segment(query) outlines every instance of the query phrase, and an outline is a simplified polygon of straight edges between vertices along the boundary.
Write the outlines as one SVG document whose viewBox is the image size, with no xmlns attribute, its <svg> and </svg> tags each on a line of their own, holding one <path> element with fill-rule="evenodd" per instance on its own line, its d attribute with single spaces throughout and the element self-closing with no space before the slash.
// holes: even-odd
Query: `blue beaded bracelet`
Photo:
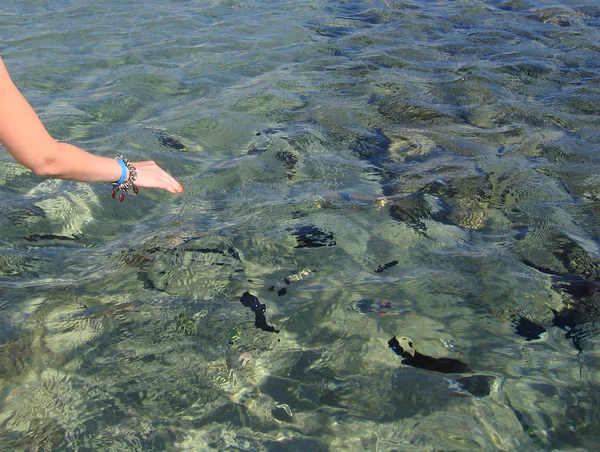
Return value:
<svg viewBox="0 0 600 452">
<path fill-rule="evenodd" d="M 120 164 L 122 173 L 120 179 L 114 184 L 116 185 L 120 185 L 124 183 L 127 179 L 128 170 L 126 165 L 124 161 L 116 157 L 116 161 Z"/>
</svg>

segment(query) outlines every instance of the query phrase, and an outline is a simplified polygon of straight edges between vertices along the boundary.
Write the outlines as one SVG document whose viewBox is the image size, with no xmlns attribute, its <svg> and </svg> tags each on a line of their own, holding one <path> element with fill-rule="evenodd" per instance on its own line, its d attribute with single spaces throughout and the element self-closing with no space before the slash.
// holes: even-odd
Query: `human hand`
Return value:
<svg viewBox="0 0 600 452">
<path fill-rule="evenodd" d="M 157 188 L 165 190 L 172 193 L 180 193 L 184 192 L 184 187 L 169 174 L 166 172 L 153 161 L 144 161 L 142 162 L 131 162 L 137 171 L 137 177 L 134 184 L 141 188 Z"/>
</svg>

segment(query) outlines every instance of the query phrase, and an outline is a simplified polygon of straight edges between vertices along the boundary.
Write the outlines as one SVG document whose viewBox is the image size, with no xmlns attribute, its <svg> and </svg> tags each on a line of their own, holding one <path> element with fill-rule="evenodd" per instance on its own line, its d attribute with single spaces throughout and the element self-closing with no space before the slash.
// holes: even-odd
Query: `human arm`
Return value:
<svg viewBox="0 0 600 452">
<path fill-rule="evenodd" d="M 52 138 L 29 103 L 14 84 L 1 58 L 0 59 L 0 141 L 17 162 L 30 169 L 38 176 L 84 182 L 116 182 L 121 176 L 121 167 L 115 159 L 92 154 L 68 143 L 61 143 Z M 173 193 L 183 192 L 183 186 L 151 160 L 143 162 L 132 162 L 137 171 L 136 185 L 140 187 L 153 188 L 160 188 Z"/>
</svg>

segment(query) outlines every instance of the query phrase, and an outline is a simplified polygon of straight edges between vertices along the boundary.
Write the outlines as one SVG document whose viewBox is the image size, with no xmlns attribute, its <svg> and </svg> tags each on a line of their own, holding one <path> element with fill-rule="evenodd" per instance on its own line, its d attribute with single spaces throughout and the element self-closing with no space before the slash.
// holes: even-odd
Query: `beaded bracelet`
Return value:
<svg viewBox="0 0 600 452">
<path fill-rule="evenodd" d="M 121 155 L 114 158 L 121 165 L 122 173 L 121 177 L 117 183 L 113 183 L 112 199 L 116 199 L 116 191 L 124 191 L 119 196 L 119 201 L 123 202 L 125 198 L 125 192 L 133 187 L 134 194 L 138 194 L 139 190 L 135 182 L 137 178 L 137 171 L 134 165 Z M 127 169 L 130 175 L 127 178 Z"/>
</svg>

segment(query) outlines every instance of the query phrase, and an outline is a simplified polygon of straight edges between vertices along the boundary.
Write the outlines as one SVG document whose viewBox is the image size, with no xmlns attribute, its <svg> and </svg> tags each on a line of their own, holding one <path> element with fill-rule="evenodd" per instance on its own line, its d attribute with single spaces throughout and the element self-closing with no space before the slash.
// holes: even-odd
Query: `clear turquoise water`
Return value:
<svg viewBox="0 0 600 452">
<path fill-rule="evenodd" d="M 599 218 L 600 8 L 594 1 L 568 2 L 308 1 L 113 1 L 103 2 L 30 0 L 0 6 L 0 55 L 53 136 L 102 155 L 155 160 L 183 182 L 187 193 L 178 197 L 146 189 L 121 204 L 111 199 L 109 186 L 42 180 L 17 166 L 4 150 L 0 155 L 0 446 L 4 450 L 378 450 L 594 450 L 599 446 L 599 358 L 596 322 L 600 314 Z M 474 374 L 445 374 L 406 365 L 386 344 L 394 336 L 410 338 L 419 353 L 467 362 Z M 239 300 L 247 290 L 266 306 L 265 319 L 279 334 L 255 327 L 255 314 Z M 529 341 L 517 324 L 522 317 L 547 330 Z M 476 375 L 486 382 L 481 392 L 468 385 Z"/>
</svg>

